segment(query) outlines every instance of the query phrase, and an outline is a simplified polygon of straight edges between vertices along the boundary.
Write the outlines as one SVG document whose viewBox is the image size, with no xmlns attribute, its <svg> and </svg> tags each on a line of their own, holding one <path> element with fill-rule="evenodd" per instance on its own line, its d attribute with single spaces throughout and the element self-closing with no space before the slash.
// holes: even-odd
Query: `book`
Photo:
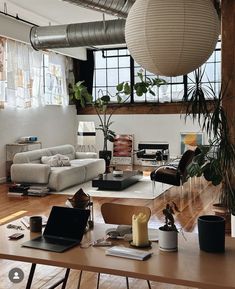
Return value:
<svg viewBox="0 0 235 289">
<path fill-rule="evenodd" d="M 27 228 L 29 229 L 30 227 L 30 216 L 25 216 L 20 219 L 20 220 L 23 225 Z M 42 226 L 45 226 L 47 223 L 48 218 L 46 216 L 42 215 L 41 214 L 42 220 Z"/>
<path fill-rule="evenodd" d="M 139 260 L 145 260 L 151 257 L 152 253 L 152 252 L 145 251 L 143 250 L 135 249 L 119 246 L 115 246 L 106 250 L 106 255 L 115 256 L 119 257 L 132 259 Z"/>
</svg>

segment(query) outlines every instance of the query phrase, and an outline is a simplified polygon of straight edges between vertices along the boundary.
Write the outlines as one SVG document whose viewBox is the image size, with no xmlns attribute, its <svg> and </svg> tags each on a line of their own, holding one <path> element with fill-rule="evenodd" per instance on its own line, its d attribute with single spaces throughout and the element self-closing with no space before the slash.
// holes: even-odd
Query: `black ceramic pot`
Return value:
<svg viewBox="0 0 235 289">
<path fill-rule="evenodd" d="M 112 151 L 106 150 L 108 151 L 99 151 L 99 158 L 101 158 L 105 160 L 106 170 L 105 172 L 108 173 L 110 172 L 110 164 L 112 156 Z"/>
<path fill-rule="evenodd" d="M 200 249 L 207 252 L 224 252 L 225 250 L 225 220 L 223 217 L 214 215 L 203 215 L 198 218 L 198 225 L 199 245 Z"/>
</svg>

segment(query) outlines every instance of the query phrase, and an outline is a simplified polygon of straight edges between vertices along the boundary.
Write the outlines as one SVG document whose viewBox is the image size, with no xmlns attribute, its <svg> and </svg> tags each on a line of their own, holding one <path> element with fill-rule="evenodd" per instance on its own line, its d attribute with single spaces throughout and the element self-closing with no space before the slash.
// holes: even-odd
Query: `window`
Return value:
<svg viewBox="0 0 235 289">
<path fill-rule="evenodd" d="M 39 105 L 41 103 L 46 104 L 68 105 L 68 95 L 66 85 L 66 66 L 68 57 L 62 56 L 52 52 L 47 53 L 33 50 L 30 46 L 20 42 L 0 37 L 0 108 L 4 108 L 5 102 L 8 106 L 20 108 L 26 108 Z"/>
<path fill-rule="evenodd" d="M 117 49 L 109 49 L 94 51 L 95 61 L 93 93 L 93 97 L 97 98 L 101 96 L 101 91 L 107 93 L 107 92 L 113 96 L 116 94 L 116 85 L 124 81 L 130 82 L 132 86 L 139 80 L 137 73 L 141 68 L 131 57 L 127 48 L 121 48 Z M 167 84 L 160 87 L 156 87 L 154 91 L 155 92 L 155 96 L 148 93 L 140 97 L 134 94 L 130 98 L 130 102 L 135 103 L 150 103 L 177 102 L 181 101 L 184 94 L 187 90 L 187 85 L 193 82 L 193 73 L 184 76 L 170 77 L 159 76 L 167 81 Z M 206 84 L 211 83 L 216 93 L 218 93 L 220 88 L 221 82 L 221 43 L 219 40 L 214 52 L 203 66 L 205 69 L 205 73 L 202 81 Z M 143 69 L 145 77 L 155 77 L 157 76 Z M 115 96 L 111 99 L 115 101 Z"/>
</svg>

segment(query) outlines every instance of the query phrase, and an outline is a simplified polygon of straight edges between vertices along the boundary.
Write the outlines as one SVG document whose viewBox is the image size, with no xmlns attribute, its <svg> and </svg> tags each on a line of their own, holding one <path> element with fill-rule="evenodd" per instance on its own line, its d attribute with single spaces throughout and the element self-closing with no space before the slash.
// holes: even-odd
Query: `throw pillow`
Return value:
<svg viewBox="0 0 235 289">
<path fill-rule="evenodd" d="M 71 166 L 69 165 L 71 165 L 69 159 L 69 157 L 59 154 L 55 154 L 57 155 L 46 157 L 48 156 L 43 156 L 41 157 L 41 161 L 43 164 L 47 164 L 52 167 Z"/>
</svg>

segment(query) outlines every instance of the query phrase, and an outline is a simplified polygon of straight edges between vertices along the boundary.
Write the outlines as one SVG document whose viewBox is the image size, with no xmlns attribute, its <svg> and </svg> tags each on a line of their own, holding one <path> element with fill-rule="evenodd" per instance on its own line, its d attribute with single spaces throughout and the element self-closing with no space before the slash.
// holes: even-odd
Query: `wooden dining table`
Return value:
<svg viewBox="0 0 235 289">
<path fill-rule="evenodd" d="M 142 261 L 110 256 L 105 255 L 106 247 L 92 247 L 92 242 L 105 236 L 106 229 L 112 227 L 111 225 L 95 223 L 94 229 L 89 231 L 84 235 L 81 246 L 77 246 L 62 253 L 58 253 L 41 250 L 22 247 L 21 244 L 37 235 L 30 233 L 28 229 L 23 230 L 24 236 L 22 239 L 15 241 L 8 240 L 8 236 L 14 232 L 14 229 L 8 229 L 7 224 L 0 226 L 0 258 L 5 259 L 32 263 L 34 267 L 38 264 L 50 265 L 72 269 L 112 274 L 137 278 L 160 282 L 187 286 L 192 287 L 210 289 L 230 289 L 235 288 L 235 238 L 226 237 L 226 249 L 224 253 L 209 253 L 199 250 L 198 235 L 191 233 L 185 233 L 185 238 L 179 233 L 178 252 L 164 252 L 159 250 L 157 242 L 152 242 L 151 247 L 146 249 L 153 254 L 148 260 Z M 114 240 L 112 245 L 117 245 L 129 247 L 129 242 L 122 240 Z M 25 288 L 29 289 L 32 282 L 32 272 L 29 273 L 31 279 Z M 13 224 L 20 224 L 16 220 Z"/>
</svg>

